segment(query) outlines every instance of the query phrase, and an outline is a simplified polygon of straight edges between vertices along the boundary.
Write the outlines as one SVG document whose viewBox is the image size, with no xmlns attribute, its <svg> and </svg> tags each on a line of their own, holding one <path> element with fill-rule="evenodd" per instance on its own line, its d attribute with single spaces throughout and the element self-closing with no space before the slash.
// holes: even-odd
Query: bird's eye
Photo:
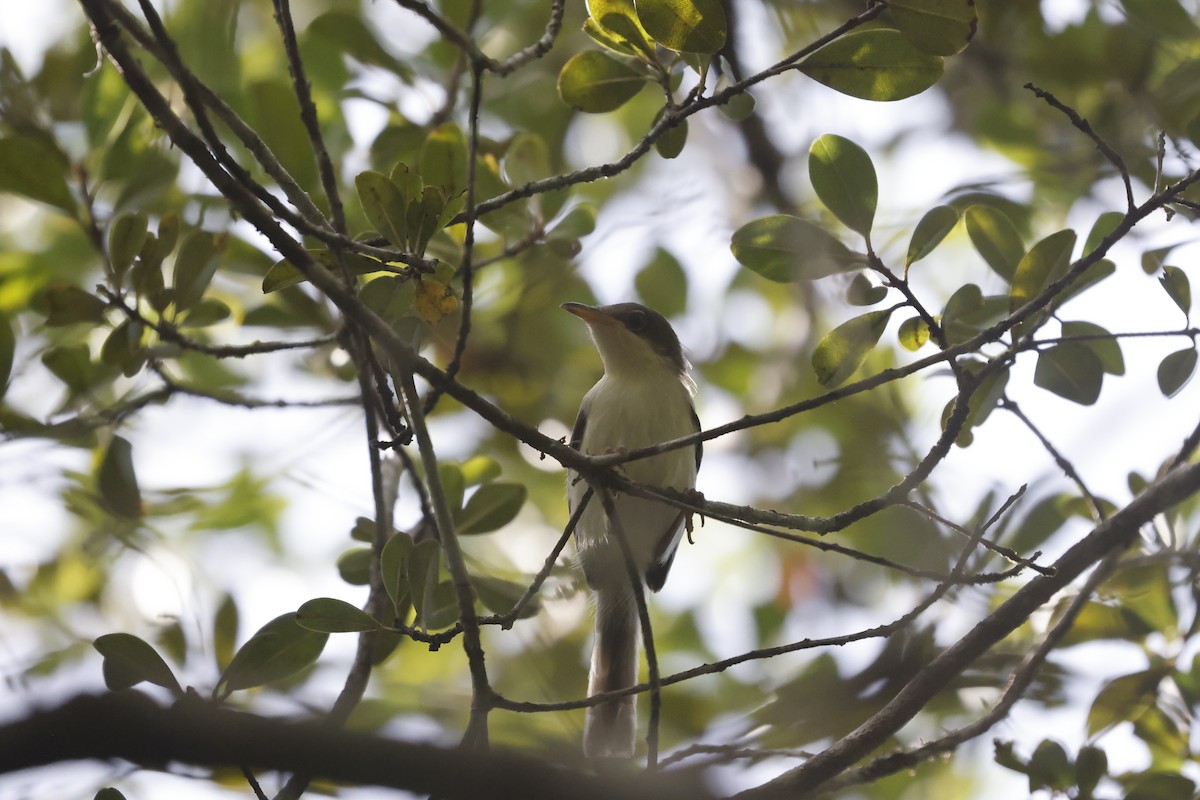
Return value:
<svg viewBox="0 0 1200 800">
<path fill-rule="evenodd" d="M 647 321 L 647 315 L 642 311 L 636 310 L 629 313 L 625 322 L 627 328 L 632 332 L 637 333 L 645 328 Z"/>
</svg>

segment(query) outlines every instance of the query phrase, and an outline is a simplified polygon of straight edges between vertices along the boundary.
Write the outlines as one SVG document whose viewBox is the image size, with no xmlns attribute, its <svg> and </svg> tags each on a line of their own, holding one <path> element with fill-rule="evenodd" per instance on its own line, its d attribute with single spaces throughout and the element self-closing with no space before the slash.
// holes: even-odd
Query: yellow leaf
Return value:
<svg viewBox="0 0 1200 800">
<path fill-rule="evenodd" d="M 426 278 L 417 283 L 415 294 L 414 305 L 417 315 L 426 323 L 434 325 L 458 308 L 459 300 L 450 287 L 435 279 Z"/>
</svg>

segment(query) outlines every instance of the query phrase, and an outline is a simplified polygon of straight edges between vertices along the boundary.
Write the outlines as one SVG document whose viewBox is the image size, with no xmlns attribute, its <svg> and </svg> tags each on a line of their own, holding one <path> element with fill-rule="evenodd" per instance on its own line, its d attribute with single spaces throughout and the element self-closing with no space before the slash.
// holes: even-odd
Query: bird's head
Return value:
<svg viewBox="0 0 1200 800">
<path fill-rule="evenodd" d="M 595 307 L 570 301 L 560 307 L 585 321 L 604 364 L 606 373 L 615 377 L 622 375 L 652 375 L 664 369 L 686 383 L 690 381 L 687 375 L 688 364 L 677 336 L 663 315 L 640 304 L 626 303 Z"/>
</svg>

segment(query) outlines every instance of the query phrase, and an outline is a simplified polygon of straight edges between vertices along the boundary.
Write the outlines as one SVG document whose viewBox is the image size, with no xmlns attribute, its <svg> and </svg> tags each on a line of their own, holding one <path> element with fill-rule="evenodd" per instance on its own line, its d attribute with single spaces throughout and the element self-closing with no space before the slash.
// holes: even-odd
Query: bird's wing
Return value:
<svg viewBox="0 0 1200 800">
<path fill-rule="evenodd" d="M 653 591 L 658 592 L 665 583 L 684 531 L 687 513 L 682 511 L 672 520 L 660 539 L 652 560 L 645 574 L 646 585 Z M 695 450 L 696 454 L 696 469 L 699 470 L 703 452 L 702 443 L 697 442 Z M 701 428 L 698 416 L 693 405 L 691 412 L 694 431 L 698 432 Z"/>
<path fill-rule="evenodd" d="M 569 446 L 580 451 L 582 450 L 582 443 L 586 427 L 586 423 L 587 417 L 585 407 L 581 406 L 571 432 Z"/>
</svg>

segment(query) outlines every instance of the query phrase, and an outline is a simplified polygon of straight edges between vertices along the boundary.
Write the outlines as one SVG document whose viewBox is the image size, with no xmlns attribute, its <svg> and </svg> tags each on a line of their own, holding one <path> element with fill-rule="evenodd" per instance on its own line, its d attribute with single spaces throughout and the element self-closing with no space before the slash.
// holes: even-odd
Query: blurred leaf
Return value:
<svg viewBox="0 0 1200 800">
<path fill-rule="evenodd" d="M 317 598 L 303 603 L 295 614 L 296 623 L 305 629 L 322 633 L 357 632 L 379 629 L 379 623 L 371 616 L 355 606 L 339 599 L 331 598 Z"/>
<path fill-rule="evenodd" d="M 941 243 L 958 222 L 959 216 L 957 209 L 945 205 L 935 207 L 926 212 L 916 226 L 909 244 L 905 262 L 905 272 L 912 264 L 928 255 Z"/>
<path fill-rule="evenodd" d="M 686 144 L 688 133 L 688 121 L 684 119 L 668 129 L 655 141 L 654 146 L 659 155 L 666 159 L 674 159 L 681 153 Z"/>
<path fill-rule="evenodd" d="M 584 203 L 573 207 L 556 222 L 551 227 L 548 235 L 549 239 L 559 239 L 566 238 L 575 239 L 584 237 L 593 232 L 595 228 L 597 213 L 596 207 L 590 204 Z"/>
<path fill-rule="evenodd" d="M 1091 601 L 1086 603 L 1077 616 L 1075 621 L 1060 642 L 1059 646 L 1065 648 L 1090 642 L 1118 639 L 1135 642 L 1139 642 L 1154 631 L 1138 615 L 1117 605 Z M 1073 597 L 1064 597 L 1055 607 L 1050 624 L 1056 624 L 1073 600 Z"/>
<path fill-rule="evenodd" d="M 855 275 L 846 291 L 846 300 L 850 305 L 859 306 L 869 306 L 880 302 L 887 297 L 888 290 L 886 286 L 872 284 L 869 278 L 863 272 Z"/>
<path fill-rule="evenodd" d="M 720 0 L 636 0 L 637 15 L 644 29 L 659 45 L 678 52 L 712 55 L 724 48 L 727 31 L 727 22 Z"/>
<path fill-rule="evenodd" d="M 898 333 L 898 338 L 901 345 L 907 350 L 914 352 L 920 349 L 930 339 L 930 329 L 925 320 L 918 316 L 914 316 L 901 323 Z"/>
<path fill-rule="evenodd" d="M 408 560 L 413 548 L 412 538 L 404 533 L 396 533 L 391 536 L 385 545 L 381 554 L 380 566 L 383 583 L 394 608 L 398 609 L 409 596 L 409 587 L 407 578 Z"/>
<path fill-rule="evenodd" d="M 1195 371 L 1197 363 L 1197 351 L 1193 346 L 1170 354 L 1161 361 L 1157 371 L 1157 379 L 1161 393 L 1168 398 L 1175 396 L 1191 379 Z"/>
<path fill-rule="evenodd" d="M 954 55 L 964 50 L 976 33 L 977 20 L 974 0 L 888 0 L 887 6 L 892 20 L 909 41 L 922 51 L 942 56 Z"/>
<path fill-rule="evenodd" d="M 635 286 L 638 296 L 644 304 L 669 317 L 680 315 L 686 310 L 688 290 L 688 278 L 680 262 L 668 250 L 658 247 L 648 263 L 639 270 L 635 278 Z"/>
<path fill-rule="evenodd" d="M 131 520 L 139 519 L 143 515 L 142 500 L 132 460 L 132 447 L 129 441 L 119 436 L 113 436 L 101 460 L 97 473 L 97 487 L 106 508 L 116 516 Z"/>
<path fill-rule="evenodd" d="M 527 489 L 523 484 L 498 482 L 481 485 L 470 497 L 455 521 L 457 533 L 461 535 L 471 535 L 491 532 L 503 527 L 514 519 L 527 499 Z"/>
<path fill-rule="evenodd" d="M 943 73 L 943 58 L 917 50 L 899 31 L 878 28 L 851 32 L 822 47 L 799 64 L 800 70 L 819 82 L 839 92 L 862 99 L 878 101 L 895 101 L 919 94 L 936 83 Z"/>
<path fill-rule="evenodd" d="M 301 284 L 307 280 L 298 268 L 285 259 L 274 263 L 265 275 L 262 285 L 262 292 L 266 294 Z M 387 267 L 380 261 L 355 253 L 342 253 L 344 263 L 354 275 L 364 275 L 382 271 Z M 316 261 L 337 274 L 338 268 L 330 251 L 323 249 L 313 249 L 308 251 Z"/>
<path fill-rule="evenodd" d="M 1074 231 L 1069 229 L 1056 232 L 1046 237 L 1035 244 L 1021 260 L 1013 277 L 1010 295 L 1012 311 L 1016 311 L 1036 297 L 1048 286 L 1063 275 L 1069 265 L 1071 253 L 1077 236 Z"/>
<path fill-rule="evenodd" d="M 306 28 L 307 35 L 320 37 L 362 63 L 386 68 L 407 81 L 412 81 L 413 72 L 410 66 L 394 57 L 383 47 L 373 29 L 367 25 L 361 16 L 340 11 L 328 11 L 313 19 Z"/>
<path fill-rule="evenodd" d="M 103 300 L 74 285 L 57 283 L 47 287 L 40 296 L 40 305 L 44 308 L 47 318 L 46 324 L 50 326 L 61 326 L 83 322 L 96 324 L 104 322 L 107 305 Z"/>
<path fill-rule="evenodd" d="M 420 153 L 420 173 L 427 187 L 431 185 L 442 187 L 447 197 L 452 196 L 464 190 L 467 182 L 469 149 L 467 140 L 462 130 L 455 123 L 445 123 L 430 131 L 423 144 Z"/>
<path fill-rule="evenodd" d="M 407 221 L 408 203 L 404 194 L 390 178 L 374 171 L 365 171 L 355 176 L 355 184 L 360 202 L 370 224 L 395 247 L 402 249 L 407 248 L 410 234 Z M 264 280 L 264 292 L 268 291 Z"/>
<path fill-rule="evenodd" d="M 1024 245 L 1016 228 L 1006 214 L 994 206 L 977 204 L 968 207 L 963 215 L 968 234 L 976 249 L 992 269 L 1008 282 L 1012 282 L 1018 266 L 1025 254 Z"/>
<path fill-rule="evenodd" d="M 125 633 L 115 633 L 101 636 L 94 640 L 93 646 L 104 658 L 103 667 L 106 686 L 111 690 L 116 691 L 130 687 L 144 680 L 168 689 L 178 696 L 182 695 L 183 691 L 169 666 L 151 645 L 138 637 Z"/>
<path fill-rule="evenodd" d="M 1186 273 L 1178 267 L 1167 265 L 1164 269 L 1164 273 L 1159 279 L 1161 285 L 1171 299 L 1180 309 L 1186 317 L 1190 317 L 1190 310 L 1192 302 L 1189 280 Z"/>
<path fill-rule="evenodd" d="M 1168 635 L 1179 625 L 1178 612 L 1172 593 L 1171 575 L 1166 564 L 1154 563 L 1141 565 L 1123 563 L 1113 576 L 1103 584 L 1101 591 L 1103 596 L 1119 602 L 1124 610 L 1139 617 L 1150 630 Z"/>
<path fill-rule="evenodd" d="M 871 312 L 855 317 L 840 325 L 821 339 L 813 353 L 812 363 L 819 383 L 827 388 L 837 387 L 851 376 L 864 361 L 872 348 L 877 344 L 885 329 L 891 314 L 889 310 Z"/>
<path fill-rule="evenodd" d="M 415 283 L 415 294 L 413 304 L 414 311 L 420 319 L 431 325 L 435 325 L 445 317 L 458 309 L 459 301 L 457 296 L 450 287 L 435 279 L 425 278 Z"/>
<path fill-rule="evenodd" d="M 1097 218 L 1086 239 L 1083 252 L 1087 254 L 1096 249 L 1104 239 L 1116 229 L 1124 219 L 1124 215 L 1120 212 L 1104 212 Z"/>
<path fill-rule="evenodd" d="M 490 456 L 478 455 L 469 459 L 461 465 L 460 472 L 465 486 L 475 486 L 493 481 L 502 474 L 502 465 Z"/>
<path fill-rule="evenodd" d="M 110 228 L 108 245 L 109 257 L 119 283 L 121 278 L 132 265 L 134 259 L 141 251 L 146 242 L 148 231 L 148 220 L 144 213 L 127 213 L 119 216 L 114 220 Z"/>
<path fill-rule="evenodd" d="M 225 593 L 214 614 L 213 629 L 213 653 L 217 667 L 222 670 L 229 664 L 233 657 L 239 631 L 240 616 L 236 601 L 232 595 Z"/>
<path fill-rule="evenodd" d="M 56 207 L 73 216 L 76 212 L 76 202 L 68 186 L 67 177 L 69 165 L 62 154 L 32 136 L 18 135 L 0 138 L 0 192 L 9 192 Z"/>
<path fill-rule="evenodd" d="M 810 180 L 817 195 L 824 205 L 845 225 L 869 240 L 878 198 L 878 185 L 875 171 L 869 155 L 858 145 L 846 138 L 832 134 L 826 134 L 817 139 L 810 148 L 808 161 Z"/>
<path fill-rule="evenodd" d="M 553 172 L 551 165 L 549 149 L 543 137 L 533 132 L 522 132 L 515 135 L 508 145 L 503 162 L 503 172 L 506 179 L 512 186 L 517 187 L 551 176 Z"/>
<path fill-rule="evenodd" d="M 615 110 L 634 97 L 647 82 L 648 77 L 633 66 L 598 51 L 585 51 L 570 58 L 563 67 L 558 78 L 558 91 L 561 98 L 568 106 L 587 113 L 600 113 Z"/>
<path fill-rule="evenodd" d="M 209 297 L 202 299 L 188 311 L 179 323 L 180 327 L 189 328 L 198 328 L 210 326 L 228 320 L 232 314 L 230 307 L 223 301 Z"/>
<path fill-rule="evenodd" d="M 384 275 L 372 279 L 363 286 L 359 295 L 361 302 L 383 319 L 393 325 L 402 318 L 412 314 L 416 296 L 416 282 L 408 279 L 390 275 Z"/>
<path fill-rule="evenodd" d="M 1156 702 L 1158 686 L 1164 676 L 1162 672 L 1156 669 L 1136 672 L 1107 681 L 1094 699 L 1087 717 L 1087 735 L 1092 738 L 1124 721 L 1134 721 Z"/>
<path fill-rule="evenodd" d="M 441 552 L 439 543 L 432 538 L 415 542 L 407 558 L 407 580 L 418 623 L 424 625 L 436 602 L 435 595 L 440 569 L 440 556 Z"/>
<path fill-rule="evenodd" d="M 1080 748 L 1075 761 L 1075 783 L 1086 796 L 1092 792 L 1100 781 L 1107 773 L 1108 764 L 1106 751 L 1091 745 L 1086 745 Z"/>
<path fill-rule="evenodd" d="M 805 220 L 789 215 L 774 215 L 752 221 L 735 231 L 732 238 L 731 249 L 738 262 L 765 278 L 778 282 L 788 282 L 819 279 L 835 273 L 865 266 L 866 257 L 852 251 L 825 230 Z"/>
<path fill-rule="evenodd" d="M 353 548 L 342 553 L 338 558 L 336 564 L 339 574 L 344 581 L 352 585 L 367 586 L 370 582 L 370 563 L 372 556 L 372 551 L 368 548 Z"/>
<path fill-rule="evenodd" d="M 735 94 L 727 101 L 719 106 L 721 113 L 734 122 L 743 122 L 753 114 L 756 107 L 756 102 L 753 95 L 747 90 Z"/>
<path fill-rule="evenodd" d="M 215 274 L 224 245 L 225 235 L 216 236 L 204 230 L 194 230 L 184 238 L 175 263 L 173 277 L 174 301 L 176 308 L 182 311 L 188 309 L 200 300 Z"/>
<path fill-rule="evenodd" d="M 1099 358 L 1091 348 L 1079 343 L 1065 342 L 1040 351 L 1034 375 L 1034 384 L 1061 397 L 1083 405 L 1092 405 L 1098 398 L 1101 390 L 1104 368 Z"/>
<path fill-rule="evenodd" d="M 101 350 L 101 362 L 118 369 L 127 377 L 131 377 L 140 370 L 145 360 L 141 345 L 143 327 L 141 323 L 130 320 L 126 320 L 113 329 L 106 338 Z"/>
<path fill-rule="evenodd" d="M 1119 376 L 1126 372 L 1120 342 L 1106 329 L 1091 322 L 1079 321 L 1062 322 L 1062 332 L 1063 338 L 1079 337 L 1084 340 L 1077 343 L 1089 348 L 1099 358 L 1105 373 Z"/>
<path fill-rule="evenodd" d="M 481 602 L 488 611 L 500 615 L 506 614 L 513 609 L 525 592 L 525 585 L 493 577 L 475 576 L 472 581 Z M 536 615 L 539 610 L 539 604 L 535 596 L 522 610 L 519 619 L 526 619 Z"/>
<path fill-rule="evenodd" d="M 267 684 L 290 676 L 313 663 L 321 655 L 329 634 L 307 630 L 296 623 L 296 612 L 288 612 L 277 617 L 262 627 L 239 649 L 218 681 L 217 688 L 223 688 L 223 694 Z"/>
<path fill-rule="evenodd" d="M 1047 739 L 1038 744 L 1025 769 L 1029 779 L 1030 792 L 1045 788 L 1056 790 L 1064 789 L 1073 784 L 1073 770 L 1065 749 L 1057 742 Z"/>
<path fill-rule="evenodd" d="M 1194 781 L 1181 774 L 1173 772 L 1149 772 L 1133 775 L 1126 783 L 1131 787 L 1122 800 L 1175 800 L 1194 797 L 1196 786 Z"/>
<path fill-rule="evenodd" d="M 3 398 L 8 387 L 15 355 L 16 339 L 14 328 L 12 323 L 6 314 L 0 312 L 0 398 Z"/>
</svg>

